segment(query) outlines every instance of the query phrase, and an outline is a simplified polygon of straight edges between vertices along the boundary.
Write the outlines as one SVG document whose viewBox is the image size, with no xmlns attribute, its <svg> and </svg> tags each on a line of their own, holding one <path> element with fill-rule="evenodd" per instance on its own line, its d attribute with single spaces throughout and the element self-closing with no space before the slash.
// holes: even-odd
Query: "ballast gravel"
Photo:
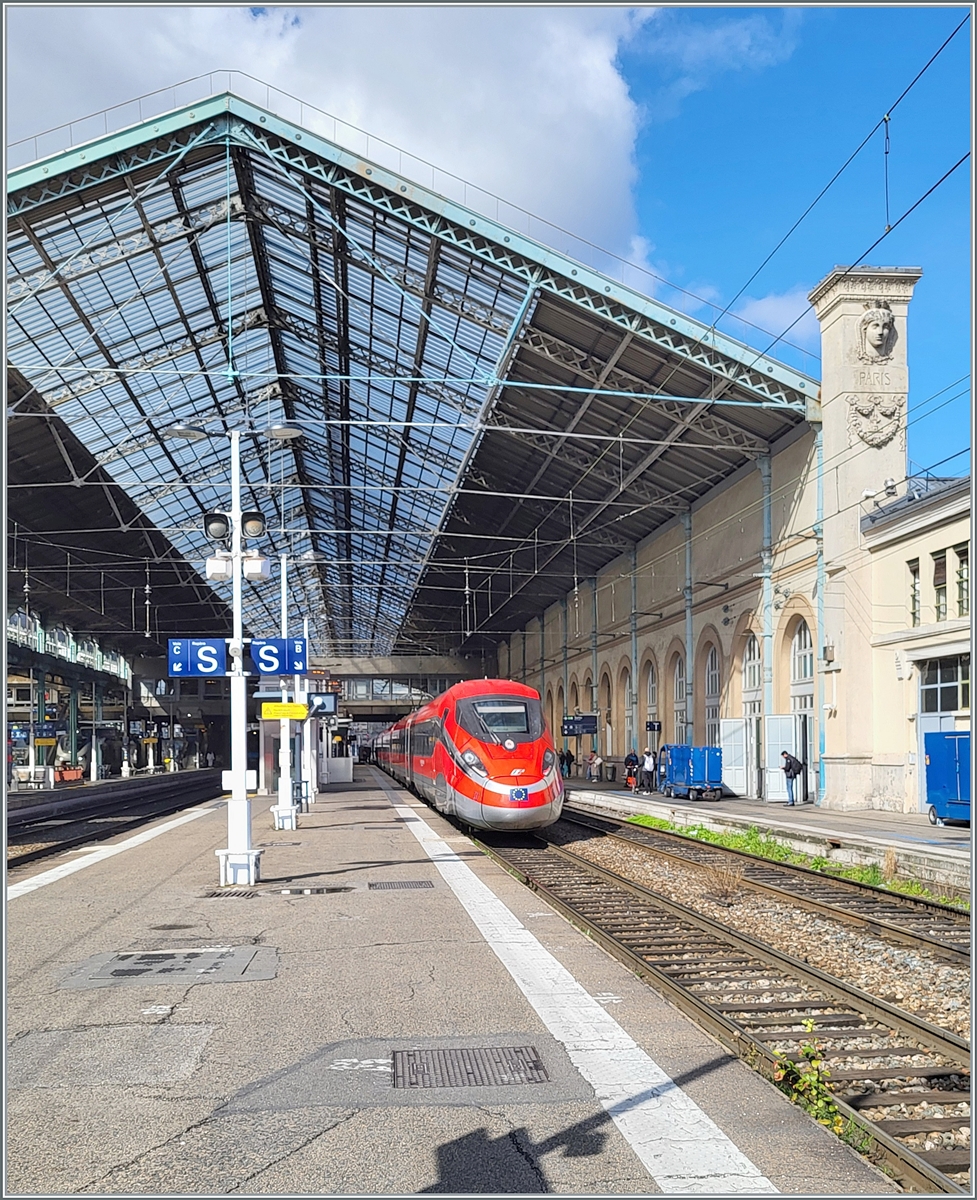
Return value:
<svg viewBox="0 0 977 1200">
<path fill-rule="evenodd" d="M 606 836 L 581 833 L 559 822 L 548 831 L 548 836 L 577 854 L 719 922 L 766 943 L 891 1004 L 965 1037 L 970 1035 L 970 978 L 966 968 L 956 967 L 923 950 L 895 944 L 779 900 L 753 892 L 747 887 L 737 888 L 735 876 L 722 879 L 713 868 L 673 862 Z"/>
</svg>

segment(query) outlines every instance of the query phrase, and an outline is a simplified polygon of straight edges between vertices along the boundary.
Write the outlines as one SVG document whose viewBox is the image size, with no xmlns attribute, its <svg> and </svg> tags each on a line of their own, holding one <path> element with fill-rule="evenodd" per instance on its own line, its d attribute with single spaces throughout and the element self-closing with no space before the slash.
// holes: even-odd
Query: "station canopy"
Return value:
<svg viewBox="0 0 977 1200">
<path fill-rule="evenodd" d="M 309 617 L 314 653 L 335 657 L 455 651 L 497 641 L 756 458 L 816 412 L 817 380 L 551 247 L 471 205 L 417 182 L 428 168 L 377 152 L 371 160 L 318 131 L 324 121 L 293 122 L 232 92 L 222 92 L 17 167 L 8 174 L 8 362 L 29 385 L 8 398 L 8 426 L 56 414 L 94 457 L 100 488 L 110 478 L 198 574 L 212 548 L 201 528 L 204 513 L 230 506 L 229 429 L 242 429 L 242 504 L 264 513 L 269 532 L 254 548 L 288 559 L 290 633 Z M 277 635 L 281 610 L 276 569 L 271 582 L 245 584 L 244 620 L 251 636 Z M 46 536 L 56 543 L 65 491 L 49 491 Z M 191 441 L 174 435 L 173 425 L 192 426 L 210 436 Z M 277 425 L 302 431 L 292 441 L 268 435 Z M 145 544 L 131 540 L 133 565 L 147 561 Z"/>
</svg>

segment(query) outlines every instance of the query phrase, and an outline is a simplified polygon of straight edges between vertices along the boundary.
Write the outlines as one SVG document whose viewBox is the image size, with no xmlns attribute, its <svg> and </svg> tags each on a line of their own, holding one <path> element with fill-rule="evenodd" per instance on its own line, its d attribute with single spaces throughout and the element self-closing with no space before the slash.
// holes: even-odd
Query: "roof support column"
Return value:
<svg viewBox="0 0 977 1200">
<path fill-rule="evenodd" d="M 685 585 L 683 590 L 685 613 L 685 710 L 686 714 L 684 744 L 691 745 L 694 739 L 694 697 L 693 692 L 694 670 L 693 580 L 692 549 L 692 512 L 691 507 L 681 514 L 685 537 Z"/>
<path fill-rule="evenodd" d="M 630 624 L 631 652 L 631 679 L 629 693 L 625 699 L 630 711 L 630 722 L 626 721 L 630 726 L 635 745 L 626 747 L 626 753 L 637 747 L 637 719 L 638 705 L 637 701 L 638 659 L 637 624 L 637 544 L 631 550 L 631 601 Z"/>
<path fill-rule="evenodd" d="M 598 580 L 596 574 L 592 579 L 592 621 L 591 640 L 592 662 L 591 712 L 598 716 L 598 729 L 599 727 L 599 711 L 598 700 L 599 692 L 598 669 L 598 602 L 597 598 Z M 598 734 L 593 734 L 591 748 L 594 752 L 598 752 Z"/>
<path fill-rule="evenodd" d="M 773 662 L 772 658 L 773 632 L 772 551 L 772 514 L 771 491 L 772 467 L 770 453 L 758 457 L 758 464 L 761 476 L 762 490 L 763 538 L 761 554 L 763 621 L 763 714 L 765 718 L 773 714 Z"/>
<path fill-rule="evenodd" d="M 817 805 L 823 804 L 825 789 L 825 683 L 823 665 L 825 639 L 824 634 L 824 591 L 826 578 L 824 554 L 823 524 L 824 518 L 823 459 L 823 432 L 820 422 L 816 427 L 815 442 L 816 464 L 816 525 L 815 529 L 817 553 L 817 627 L 816 634 L 818 650 L 815 660 L 815 667 L 817 674 L 817 707 L 815 715 L 818 732 L 818 760 Z"/>
<path fill-rule="evenodd" d="M 568 702 L 568 608 L 566 594 L 561 599 L 562 650 L 563 681 L 564 713 Z M 567 738 L 563 737 L 563 748 L 567 749 Z M 562 719 L 564 714 L 560 714 L 562 730 Z"/>
</svg>

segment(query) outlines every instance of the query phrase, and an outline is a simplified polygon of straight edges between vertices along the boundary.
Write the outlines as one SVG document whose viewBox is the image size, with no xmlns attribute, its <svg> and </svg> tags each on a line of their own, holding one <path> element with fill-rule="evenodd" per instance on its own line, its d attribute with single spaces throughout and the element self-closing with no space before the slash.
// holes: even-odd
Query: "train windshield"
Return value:
<svg viewBox="0 0 977 1200">
<path fill-rule="evenodd" d="M 459 701 L 457 711 L 458 721 L 467 732 L 480 740 L 500 743 L 508 739 L 519 741 L 535 740 L 542 736 L 543 724 L 541 707 L 538 701 L 516 696 L 500 696 L 475 700 Z"/>
</svg>

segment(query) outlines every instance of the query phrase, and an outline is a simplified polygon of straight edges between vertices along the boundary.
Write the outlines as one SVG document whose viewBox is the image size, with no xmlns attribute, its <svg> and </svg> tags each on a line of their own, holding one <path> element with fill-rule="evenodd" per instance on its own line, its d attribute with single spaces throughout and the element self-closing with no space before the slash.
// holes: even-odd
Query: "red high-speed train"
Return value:
<svg viewBox="0 0 977 1200">
<path fill-rule="evenodd" d="M 565 793 L 555 746 L 544 721 L 539 693 L 519 682 L 486 679 L 462 682 L 395 724 L 378 737 L 374 745 L 377 763 L 397 780 L 413 790 L 439 810 L 479 829 L 520 830 L 539 828 L 559 819 Z"/>
</svg>

